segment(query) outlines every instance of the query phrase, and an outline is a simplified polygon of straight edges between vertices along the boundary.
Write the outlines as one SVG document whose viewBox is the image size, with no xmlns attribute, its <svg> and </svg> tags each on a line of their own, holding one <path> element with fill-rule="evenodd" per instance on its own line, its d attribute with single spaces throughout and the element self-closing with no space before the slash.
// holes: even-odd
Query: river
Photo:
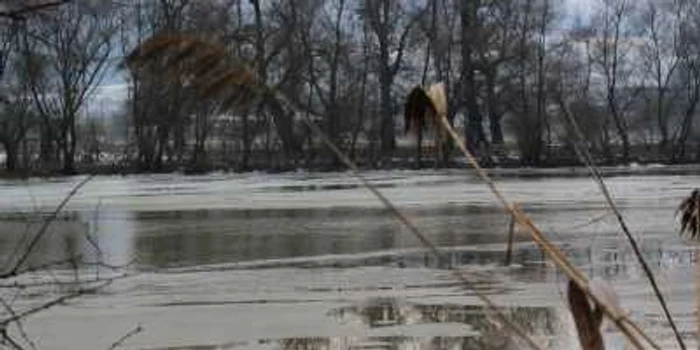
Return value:
<svg viewBox="0 0 700 350">
<path fill-rule="evenodd" d="M 519 230 L 510 267 L 504 264 L 509 219 L 483 183 L 461 171 L 379 171 L 365 173 L 393 203 L 416 223 L 429 240 L 445 251 L 444 261 L 438 261 L 364 188 L 348 173 L 231 174 L 98 176 L 90 181 L 73 197 L 28 260 L 27 265 L 36 266 L 77 254 L 102 260 L 113 265 L 127 265 L 128 276 L 101 290 L 33 315 L 24 322 L 26 333 L 39 349 L 105 349 L 138 325 L 142 330 L 122 343 L 128 349 L 514 349 L 507 332 L 486 315 L 474 293 L 454 279 L 445 266 L 451 265 L 467 271 L 481 292 L 486 293 L 505 313 L 548 349 L 577 349 L 574 326 L 566 304 L 566 279 Z M 615 289 L 623 307 L 663 348 L 673 348 L 675 339 L 631 250 L 595 183 L 587 177 L 527 177 L 509 176 L 496 179 L 508 199 L 516 201 L 586 275 L 609 282 Z M 694 243 L 679 237 L 675 211 L 682 198 L 700 183 L 700 175 L 624 175 L 605 179 L 652 268 L 687 344 L 694 346 L 696 325 L 693 271 Z M 0 180 L 0 258 L 8 264 L 19 240 L 36 231 L 42 218 L 56 206 L 82 177 L 21 181 Z M 1 296 L 21 309 L 64 293 L 59 287 L 18 290 L 4 287 Z M 65 278 L 72 269 L 57 267 L 33 272 L 31 278 Z M 604 324 L 606 341 L 610 349 L 622 349 L 624 341 L 611 325 Z"/>
</svg>

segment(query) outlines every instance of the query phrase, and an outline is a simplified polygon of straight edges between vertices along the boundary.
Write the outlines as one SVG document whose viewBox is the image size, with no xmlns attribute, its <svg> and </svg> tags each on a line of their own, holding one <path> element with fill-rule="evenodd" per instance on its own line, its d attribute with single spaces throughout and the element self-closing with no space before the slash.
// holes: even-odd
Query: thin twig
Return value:
<svg viewBox="0 0 700 350">
<path fill-rule="evenodd" d="M 73 280 L 66 281 L 60 279 L 54 275 L 52 271 L 48 271 L 47 273 L 52 276 L 52 281 L 21 283 L 16 281 L 11 283 L 0 284 L 0 289 L 22 289 L 35 288 L 49 286 L 63 286 L 68 287 L 92 284 L 96 282 L 108 281 L 114 281 L 124 279 L 132 276 L 135 274 L 124 273 L 107 278 L 93 279 L 82 279 L 77 281 Z"/>
<path fill-rule="evenodd" d="M 92 294 L 110 285 L 115 280 L 111 279 L 102 281 L 102 283 L 94 287 L 84 288 L 72 293 L 63 295 L 40 305 L 15 314 L 10 317 L 0 321 L 0 327 L 7 327 L 10 323 L 15 322 L 39 312 L 46 310 L 54 306 L 62 304 L 68 301 L 87 294 Z"/>
<path fill-rule="evenodd" d="M 143 331 L 143 328 L 139 323 L 135 328 L 128 332 L 117 340 L 109 347 L 109 350 L 113 350 L 121 346 L 125 341 L 139 333 Z"/>
<path fill-rule="evenodd" d="M 72 257 L 49 261 L 41 264 L 24 268 L 17 271 L 17 275 L 34 272 L 41 270 L 45 270 L 54 267 L 70 264 L 72 260 L 77 259 L 82 259 L 82 255 L 80 254 L 72 256 Z"/>
<path fill-rule="evenodd" d="M 9 336 L 5 328 L 1 331 L 3 343 L 7 342 L 11 345 L 13 349 L 18 350 L 24 350 L 22 346 Z"/>
<path fill-rule="evenodd" d="M 641 336 L 651 345 L 655 348 L 660 349 L 645 333 L 623 314 L 613 306 L 591 293 L 588 284 L 588 279 L 569 261 L 561 250 L 549 242 L 531 219 L 527 216 L 515 205 L 509 204 L 502 193 L 495 184 L 470 151 L 466 148 L 464 140 L 459 136 L 446 118 L 442 116 L 442 124 L 479 176 L 489 187 L 494 195 L 502 204 L 507 212 L 515 219 L 517 223 L 529 230 L 531 237 L 544 253 L 583 291 L 600 306 L 604 312 L 615 324 L 637 349 L 645 349 L 634 334 Z"/>
<path fill-rule="evenodd" d="M 31 348 L 36 350 L 36 346 L 34 342 L 30 339 L 21 321 L 21 319 L 16 320 L 17 328 L 18 329 L 21 336 L 24 340 Z M 9 303 L 8 303 L 2 298 L 0 298 L 0 302 L 2 305 L 8 312 L 11 316 L 16 316 L 16 313 Z"/>
<path fill-rule="evenodd" d="M 564 115 L 574 130 L 578 139 L 573 143 L 575 152 L 580 160 L 584 163 L 601 190 L 606 201 L 610 209 L 615 216 L 621 229 L 627 238 L 639 263 L 653 290 L 671 327 L 680 348 L 684 350 L 687 349 L 685 345 L 676 324 L 673 319 L 668 306 L 659 288 L 653 273 L 642 253 L 636 240 L 630 231 L 622 215 L 614 201 L 590 153 L 587 148 L 581 146 L 583 136 L 578 124 L 569 111 L 565 111 Z"/>
<path fill-rule="evenodd" d="M 604 213 L 587 221 L 583 223 L 572 226 L 569 227 L 564 230 L 566 230 L 570 231 L 585 228 L 601 221 L 609 217 L 611 213 Z"/>
<path fill-rule="evenodd" d="M 97 254 L 100 260 L 104 254 L 99 246 L 99 230 L 100 210 L 102 201 L 101 196 L 98 200 L 93 216 L 94 215 L 92 220 L 94 225 L 94 230 L 86 230 L 84 235 L 88 243 L 90 244 Z"/>
<path fill-rule="evenodd" d="M 31 254 L 40 240 L 46 233 L 51 224 L 58 216 L 58 215 L 65 206 L 77 193 L 84 185 L 94 178 L 94 175 L 90 175 L 80 182 L 65 196 L 61 202 L 55 209 L 48 218 L 45 219 L 41 227 L 32 239 L 17 262 L 15 263 L 14 267 L 7 272 L 0 275 L 0 279 L 10 278 L 8 277 L 16 276 L 20 268 Z"/>
<path fill-rule="evenodd" d="M 310 118 L 304 118 L 305 123 L 338 158 L 365 187 L 380 200 L 383 204 L 397 220 L 403 224 L 439 261 L 443 259 L 444 254 L 422 233 L 412 221 L 397 208 L 391 202 L 388 198 L 381 193 L 377 187 L 370 182 L 360 173 L 358 168 L 327 136 Z M 528 334 L 517 325 L 507 318 L 485 294 L 478 290 L 477 286 L 471 281 L 467 277 L 462 271 L 450 265 L 448 270 L 462 283 L 479 299 L 483 302 L 486 307 L 487 313 L 489 313 L 517 336 L 526 342 L 531 349 L 543 349 Z"/>
<path fill-rule="evenodd" d="M 28 5 L 14 10 L 10 10 L 0 11 L 0 17 L 5 17 L 9 18 L 13 20 L 24 20 L 25 16 L 34 12 L 57 7 L 64 4 L 70 2 L 70 0 L 60 0 L 56 1 L 48 1 L 32 5 Z"/>
</svg>

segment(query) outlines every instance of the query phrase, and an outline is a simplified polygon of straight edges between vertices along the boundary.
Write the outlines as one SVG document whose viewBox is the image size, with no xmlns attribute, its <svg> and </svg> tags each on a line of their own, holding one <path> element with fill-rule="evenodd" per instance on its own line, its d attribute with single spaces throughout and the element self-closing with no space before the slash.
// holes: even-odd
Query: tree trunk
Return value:
<svg viewBox="0 0 700 350">
<path fill-rule="evenodd" d="M 11 142 L 2 142 L 6 154 L 6 158 L 5 167 L 8 172 L 12 172 L 17 169 L 18 151 L 18 145 Z"/>
<path fill-rule="evenodd" d="M 418 127 L 416 131 L 417 140 L 416 141 L 416 169 L 421 169 L 422 167 L 422 150 L 423 132 L 422 128 Z"/>
<path fill-rule="evenodd" d="M 496 68 L 495 67 L 485 70 L 487 102 L 489 117 L 489 123 L 491 135 L 491 143 L 495 145 L 502 145 L 504 141 L 503 133 L 501 123 L 501 115 L 498 110 L 495 90 Z"/>
<path fill-rule="evenodd" d="M 463 97 L 465 100 L 465 106 L 467 110 L 466 121 L 465 136 L 468 142 L 467 146 L 473 151 L 477 149 L 480 143 L 487 142 L 485 136 L 482 120 L 482 116 L 479 110 L 477 100 L 477 92 L 474 68 L 473 55 L 473 41 L 476 37 L 477 23 L 477 10 L 479 6 L 479 1 L 460 1 L 460 16 L 462 32 L 462 71 Z"/>
<path fill-rule="evenodd" d="M 76 173 L 75 162 L 75 153 L 77 142 L 76 131 L 75 118 L 72 114 L 67 116 L 67 122 L 66 129 L 64 134 L 63 161 L 63 173 L 67 175 L 72 175 Z"/>
<path fill-rule="evenodd" d="M 537 163 L 544 147 L 544 157 L 548 156 L 547 147 L 552 144 L 551 135 L 551 129 L 546 111 L 547 97 L 545 90 L 545 70 L 546 46 L 547 26 L 549 14 L 549 0 L 544 0 L 544 7 L 542 11 L 539 33 L 539 38 L 537 60 L 537 124 L 540 129 L 544 127 L 544 131 L 546 131 L 546 144 L 542 145 L 544 141 L 537 142 L 538 149 L 536 151 L 537 159 Z"/>
<path fill-rule="evenodd" d="M 621 116 L 620 116 L 615 112 L 613 112 L 613 120 L 615 124 L 616 131 L 622 143 L 622 155 L 621 159 L 623 163 L 627 163 L 629 159 L 629 151 L 630 145 L 628 133 Z"/>
<path fill-rule="evenodd" d="M 52 127 L 49 121 L 45 121 L 40 128 L 41 139 L 40 140 L 40 162 L 43 168 L 53 168 L 53 166 L 55 159 L 53 155 L 54 147 L 54 139 L 53 134 Z"/>
<path fill-rule="evenodd" d="M 246 110 L 242 116 L 242 136 L 241 134 L 242 140 L 243 152 L 241 160 L 241 170 L 246 171 L 250 169 L 249 163 L 250 159 L 251 147 L 249 125 L 249 116 Z"/>
<path fill-rule="evenodd" d="M 381 149 L 383 157 L 390 157 L 395 147 L 394 118 L 391 97 L 391 88 L 392 82 L 391 73 L 383 70 L 380 77 L 380 96 L 381 122 L 380 129 Z M 385 54 L 388 61 L 388 52 L 382 54 L 383 57 Z"/>
</svg>

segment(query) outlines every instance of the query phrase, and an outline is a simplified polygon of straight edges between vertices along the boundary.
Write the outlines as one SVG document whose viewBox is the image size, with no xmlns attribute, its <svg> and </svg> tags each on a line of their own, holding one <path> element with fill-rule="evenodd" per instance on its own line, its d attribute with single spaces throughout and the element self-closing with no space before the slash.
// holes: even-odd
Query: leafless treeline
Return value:
<svg viewBox="0 0 700 350">
<path fill-rule="evenodd" d="M 586 19 L 567 9 L 564 0 L 287 0 L 62 1 L 49 8 L 10 16 L 7 11 L 18 7 L 8 0 L 1 33 L 2 110 L 0 116 L 0 141 L 6 153 L 6 167 L 75 171 L 78 166 L 112 155 L 111 161 L 150 172 L 184 165 L 202 169 L 218 166 L 237 168 L 333 165 L 333 158 L 299 120 L 301 112 L 310 115 L 350 156 L 371 167 L 398 158 L 416 164 L 415 139 L 402 135 L 401 117 L 404 97 L 412 86 L 444 81 L 448 89 L 450 120 L 465 133 L 471 147 L 487 161 L 528 165 L 556 164 L 575 160 L 572 145 L 580 136 L 601 162 L 655 161 L 676 162 L 699 160 L 700 134 L 694 127 L 700 95 L 700 3 L 687 0 L 591 0 L 592 16 Z M 294 111 L 269 102 L 246 110 L 223 110 L 219 101 L 198 99 L 185 78 L 163 80 L 126 69 L 121 59 L 152 34 L 165 32 L 184 33 L 222 44 L 233 56 L 255 61 L 256 79 L 282 93 L 301 109 Z M 125 80 L 127 98 L 111 118 L 98 118 L 86 107 L 96 86 Z M 105 119 L 123 131 L 117 138 L 106 128 Z"/>
</svg>

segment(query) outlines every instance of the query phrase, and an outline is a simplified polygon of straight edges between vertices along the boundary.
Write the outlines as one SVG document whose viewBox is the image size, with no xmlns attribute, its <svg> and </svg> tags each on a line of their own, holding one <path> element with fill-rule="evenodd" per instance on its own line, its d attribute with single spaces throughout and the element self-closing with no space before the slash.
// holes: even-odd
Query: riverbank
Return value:
<svg viewBox="0 0 700 350">
<path fill-rule="evenodd" d="M 168 174 L 201 175 L 211 173 L 241 173 L 258 172 L 272 174 L 303 171 L 313 173 L 325 173 L 345 170 L 326 164 L 318 164 L 312 167 L 292 167 L 258 168 L 252 167 L 248 170 L 231 167 L 212 167 L 195 169 L 181 166 L 168 166 L 159 171 L 146 171 L 133 167 L 103 166 L 81 166 L 75 175 L 127 175 L 150 174 Z M 628 165 L 601 166 L 597 168 L 603 176 L 646 175 L 693 175 L 700 174 L 700 163 L 678 164 L 646 164 L 632 163 Z M 517 178 L 540 177 L 576 177 L 587 176 L 591 173 L 586 167 L 578 165 L 539 167 L 526 167 L 511 165 L 497 166 L 488 168 L 489 174 L 495 177 L 513 177 Z M 450 167 L 436 169 L 427 164 L 419 170 L 410 162 L 394 162 L 391 166 L 377 167 L 363 167 L 362 169 L 368 171 L 406 171 L 437 170 L 443 174 L 462 173 L 466 170 L 469 171 L 471 167 L 463 160 L 454 160 Z M 68 176 L 59 171 L 37 171 L 22 171 L 14 172 L 0 171 L 0 179 L 54 178 Z"/>
</svg>

